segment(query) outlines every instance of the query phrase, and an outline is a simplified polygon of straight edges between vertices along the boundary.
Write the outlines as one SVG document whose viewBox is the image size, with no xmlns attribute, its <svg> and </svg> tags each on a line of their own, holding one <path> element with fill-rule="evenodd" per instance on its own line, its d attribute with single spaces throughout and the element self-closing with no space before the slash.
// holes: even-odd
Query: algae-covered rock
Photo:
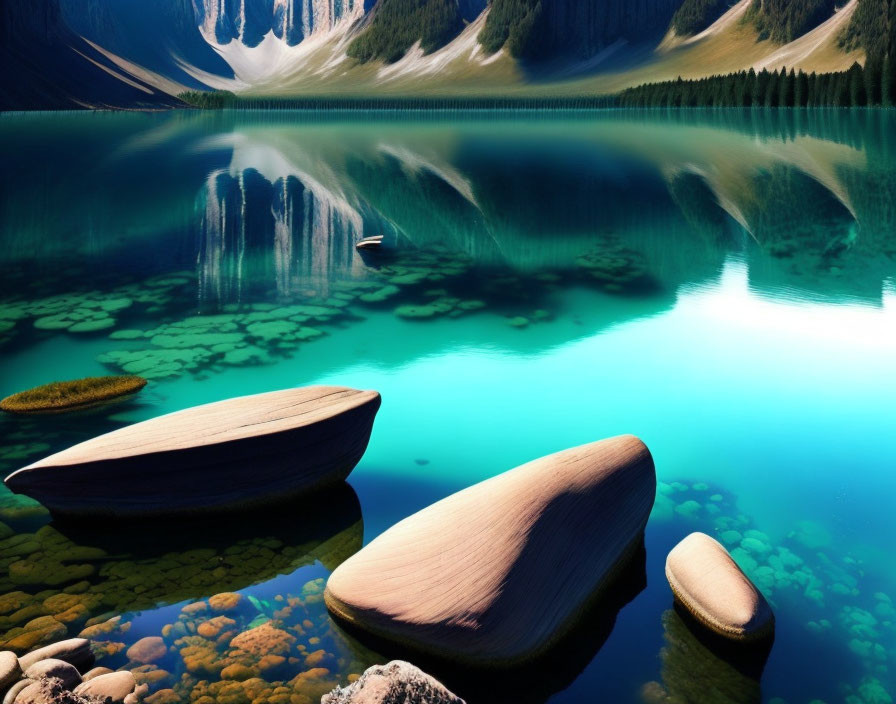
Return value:
<svg viewBox="0 0 896 704">
<path fill-rule="evenodd" d="M 644 704 L 759 704 L 761 697 L 759 681 L 768 651 L 741 650 L 737 651 L 726 650 L 708 641 L 701 640 L 676 611 L 670 609 L 662 614 L 665 644 L 660 654 L 662 682 L 649 683 L 640 691 Z"/>
<path fill-rule="evenodd" d="M 109 376 L 85 378 L 71 381 L 51 383 L 12 395 L 0 401 L 0 409 L 7 412 L 22 414 L 72 411 L 87 408 L 116 399 L 133 395 L 142 389 L 147 383 L 145 379 L 135 376 Z"/>
</svg>

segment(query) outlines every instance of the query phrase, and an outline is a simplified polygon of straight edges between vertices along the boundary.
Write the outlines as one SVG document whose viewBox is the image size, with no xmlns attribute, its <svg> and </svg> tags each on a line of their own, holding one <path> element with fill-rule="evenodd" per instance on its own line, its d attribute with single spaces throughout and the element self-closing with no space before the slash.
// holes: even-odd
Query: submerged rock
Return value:
<svg viewBox="0 0 896 704">
<path fill-rule="evenodd" d="M 711 537 L 702 533 L 692 533 L 678 544 L 669 554 L 666 563 L 666 575 L 676 599 L 701 623 L 719 635 L 736 640 L 756 640 L 771 635 L 774 627 L 774 617 L 770 607 L 761 593 L 741 570 L 723 546 Z"/>
<path fill-rule="evenodd" d="M 321 704 L 390 704 L 394 703 L 413 704 L 464 704 L 464 701 L 445 688 L 441 683 L 409 663 L 401 661 L 393 661 L 384 666 L 376 665 L 366 670 L 357 681 L 343 688 L 335 689 L 321 699 Z"/>
<path fill-rule="evenodd" d="M 660 654 L 662 682 L 649 682 L 641 689 L 641 700 L 646 704 L 759 704 L 761 700 L 760 681 L 769 650 L 746 648 L 742 644 L 725 641 L 704 629 L 698 624 L 693 625 L 694 631 L 676 610 L 670 609 L 662 614 L 664 645 Z"/>
<path fill-rule="evenodd" d="M 652 458 L 644 443 L 632 436 L 622 436 L 557 453 L 537 460 L 454 494 L 398 523 L 336 569 L 327 584 L 325 599 L 331 612 L 359 628 L 421 650 L 472 663 L 512 663 L 529 660 L 545 650 L 571 627 L 581 609 L 590 602 L 636 548 L 654 501 L 656 482 Z"/>
<path fill-rule="evenodd" d="M 142 638 L 134 643 L 127 651 L 128 658 L 133 661 L 142 664 L 146 664 L 155 662 L 163 658 L 167 652 L 167 647 L 164 641 L 161 637 L 153 636 Z"/>
</svg>

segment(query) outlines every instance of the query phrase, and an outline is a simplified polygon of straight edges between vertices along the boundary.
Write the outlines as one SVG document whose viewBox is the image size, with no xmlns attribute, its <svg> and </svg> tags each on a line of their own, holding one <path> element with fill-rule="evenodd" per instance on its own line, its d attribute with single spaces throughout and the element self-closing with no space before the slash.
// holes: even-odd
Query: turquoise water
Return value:
<svg viewBox="0 0 896 704">
<path fill-rule="evenodd" d="M 532 678 L 521 673 L 488 673 L 488 683 L 514 701 L 884 703 L 896 693 L 896 572 L 892 558 L 896 372 L 896 116 L 888 112 L 823 110 L 815 112 L 717 112 L 332 117 L 284 113 L 7 115 L 0 118 L 0 142 L 7 157 L 0 173 L 0 396 L 57 379 L 121 371 L 147 375 L 151 384 L 135 401 L 72 418 L 2 419 L 4 471 L 114 427 L 199 403 L 296 385 L 334 383 L 380 390 L 384 400 L 367 454 L 329 510 L 301 505 L 217 525 L 76 528 L 55 522 L 22 497 L 0 494 L 0 557 L 7 573 L 0 605 L 4 647 L 19 647 L 123 616 L 96 637 L 112 667 L 127 665 L 126 647 L 143 636 L 163 634 L 170 649 L 152 686 L 181 701 L 280 701 L 276 685 L 310 699 L 383 657 L 331 623 L 318 599 L 321 581 L 339 562 L 397 520 L 453 491 L 544 454 L 611 435 L 634 432 L 652 448 L 661 485 L 646 537 L 646 584 L 617 615 L 608 636 L 589 628 Z M 693 529 L 719 537 L 775 606 L 778 635 L 761 675 L 742 673 L 701 645 L 675 615 L 662 567 L 668 549 Z M 224 632 L 276 626 L 284 661 L 266 669 L 244 651 L 194 634 L 208 614 L 180 614 L 182 605 L 225 590 L 247 595 Z M 263 684 L 220 683 L 222 666 L 253 667 Z M 353 249 L 358 238 L 385 234 L 387 254 L 362 259 Z M 461 695 L 476 702 L 480 687 L 436 666 Z"/>
</svg>

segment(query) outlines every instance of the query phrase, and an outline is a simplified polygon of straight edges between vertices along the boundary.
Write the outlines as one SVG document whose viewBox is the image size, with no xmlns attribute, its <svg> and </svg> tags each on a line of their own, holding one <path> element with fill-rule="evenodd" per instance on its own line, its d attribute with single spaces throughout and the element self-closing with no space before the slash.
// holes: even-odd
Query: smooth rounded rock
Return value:
<svg viewBox="0 0 896 704">
<path fill-rule="evenodd" d="M 56 659 L 65 661 L 74 666 L 80 671 L 85 671 L 94 663 L 94 656 L 90 648 L 89 641 L 83 638 L 74 638 L 55 643 L 35 650 L 19 658 L 19 662 L 23 671 L 27 671 L 30 666 L 42 660 L 49 659 Z"/>
<path fill-rule="evenodd" d="M 393 526 L 337 568 L 330 577 L 324 596 L 330 612 L 360 629 L 422 651 L 473 664 L 515 664 L 541 655 L 573 626 L 582 609 L 591 604 L 639 547 L 655 496 L 656 482 L 653 461 L 644 443 L 632 436 L 623 436 L 578 447 L 530 462 L 444 499 Z"/>
<path fill-rule="evenodd" d="M 381 400 L 378 392 L 327 386 L 312 386 L 228 399 L 163 415 L 92 438 L 13 472 L 3 481 L 12 491 L 30 496 L 54 513 L 68 515 L 152 516 L 243 508 L 336 486 L 345 480 L 365 452 Z"/>
<path fill-rule="evenodd" d="M 116 704 L 123 703 L 125 698 L 136 689 L 136 681 L 134 675 L 127 671 L 122 671 L 100 675 L 78 685 L 74 690 L 75 694 L 91 697 L 99 697 Z"/>
<path fill-rule="evenodd" d="M 52 658 L 39 661 L 28 668 L 25 672 L 26 677 L 33 680 L 39 680 L 49 678 L 55 678 L 61 680 L 65 689 L 71 689 L 81 683 L 81 676 L 77 669 L 71 664 L 62 660 Z"/>
<path fill-rule="evenodd" d="M 463 700 L 452 693 L 439 682 L 410 663 L 399 661 L 393 661 L 384 666 L 376 665 L 367 669 L 358 680 L 344 688 L 338 688 L 322 697 L 321 704 L 389 704 L 393 702 L 424 702 L 428 704 L 466 704 Z"/>
<path fill-rule="evenodd" d="M 17 656 L 11 651 L 4 651 L 0 653 L 0 691 L 4 691 L 21 677 L 22 673 Z"/>
<path fill-rule="evenodd" d="M 111 669 L 106 667 L 96 667 L 83 674 L 82 678 L 82 682 L 86 682 L 94 678 L 98 677 L 102 675 L 110 674 L 115 671 Z"/>
<path fill-rule="evenodd" d="M 129 659 L 135 662 L 143 664 L 151 664 L 163 658 L 167 652 L 167 647 L 163 639 L 157 636 L 150 636 L 142 638 L 134 643 L 127 651 L 127 655 Z"/>
<path fill-rule="evenodd" d="M 774 616 L 765 598 L 735 562 L 726 549 L 717 541 L 704 533 L 692 533 L 673 548 L 666 560 L 666 575 L 676 599 L 699 622 L 719 635 L 735 640 L 744 641 L 758 640 L 772 634 L 774 627 Z"/>
</svg>

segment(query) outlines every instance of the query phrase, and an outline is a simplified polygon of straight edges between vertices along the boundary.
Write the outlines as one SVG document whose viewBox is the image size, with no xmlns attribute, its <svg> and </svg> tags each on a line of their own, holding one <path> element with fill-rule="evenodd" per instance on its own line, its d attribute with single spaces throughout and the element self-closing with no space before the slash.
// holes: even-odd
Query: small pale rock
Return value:
<svg viewBox="0 0 896 704">
<path fill-rule="evenodd" d="M 67 662 L 82 671 L 90 668 L 95 660 L 88 640 L 81 638 L 74 638 L 55 643 L 35 650 L 19 658 L 20 667 L 25 671 L 32 665 L 42 660 L 49 659 L 57 659 Z"/>
<path fill-rule="evenodd" d="M 459 698 L 444 687 L 441 683 L 409 663 L 401 661 L 393 661 L 384 666 L 374 666 L 366 670 L 355 682 L 344 688 L 338 688 L 323 696 L 320 704 L 387 704 L 393 702 L 436 704 L 464 704 L 464 700 Z"/>
<path fill-rule="evenodd" d="M 126 696 L 123 704 L 137 704 L 145 699 L 149 692 L 149 686 L 146 684 L 141 684 L 136 687 L 135 691 Z"/>
<path fill-rule="evenodd" d="M 66 689 L 62 681 L 56 678 L 46 678 L 30 684 L 19 692 L 15 698 L 15 704 L 101 704 L 101 700 L 80 696 Z"/>
<path fill-rule="evenodd" d="M 666 560 L 666 575 L 676 599 L 701 623 L 718 634 L 734 640 L 745 641 L 756 640 L 770 635 L 774 628 L 774 617 L 770 607 L 761 593 L 742 571 L 722 545 L 704 533 L 692 533 L 673 548 Z"/>
<path fill-rule="evenodd" d="M 22 673 L 18 659 L 14 653 L 10 651 L 0 652 L 0 691 L 4 691 L 21 677 Z"/>
<path fill-rule="evenodd" d="M 82 683 L 74 689 L 74 693 L 78 695 L 98 697 L 110 700 L 114 704 L 121 704 L 127 696 L 135 690 L 136 682 L 132 673 L 124 671 L 100 675 Z"/>
<path fill-rule="evenodd" d="M 105 667 L 96 667 L 86 672 L 82 677 L 82 681 L 86 682 L 96 677 L 114 672 L 112 669 Z"/>
<path fill-rule="evenodd" d="M 167 647 L 163 639 L 158 636 L 149 636 L 136 641 L 127 651 L 128 658 L 133 661 L 144 664 L 149 664 L 157 661 L 163 658 L 167 653 Z"/>
<path fill-rule="evenodd" d="M 38 662 L 30 666 L 25 672 L 26 677 L 35 681 L 50 678 L 55 678 L 61 680 L 65 689 L 71 689 L 81 683 L 81 677 L 77 669 L 69 663 L 62 660 L 50 658 Z"/>
<path fill-rule="evenodd" d="M 2 700 L 2 704 L 13 704 L 15 701 L 19 693 L 33 683 L 33 681 L 28 679 L 23 679 L 13 684 L 6 692 Z"/>
</svg>

